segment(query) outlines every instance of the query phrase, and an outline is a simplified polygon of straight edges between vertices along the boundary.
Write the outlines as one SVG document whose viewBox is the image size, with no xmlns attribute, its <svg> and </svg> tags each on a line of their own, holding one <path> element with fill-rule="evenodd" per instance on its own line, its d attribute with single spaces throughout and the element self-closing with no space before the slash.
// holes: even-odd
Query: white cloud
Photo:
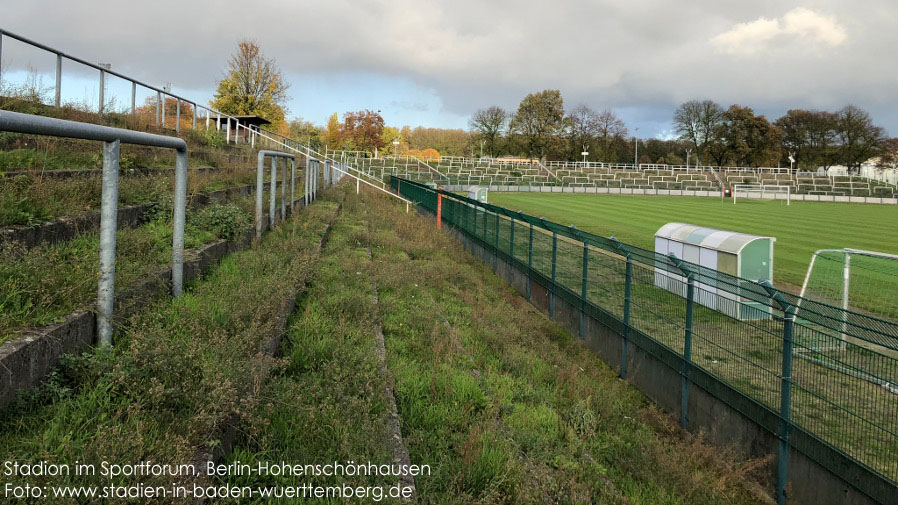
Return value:
<svg viewBox="0 0 898 505">
<path fill-rule="evenodd" d="M 809 43 L 819 46 L 835 47 L 844 43 L 847 37 L 846 31 L 834 16 L 828 16 L 800 6 L 788 12 L 779 19 L 760 17 L 754 21 L 736 24 L 729 30 L 710 39 L 711 47 L 720 52 L 733 55 L 752 55 L 766 52 L 774 47 L 799 42 L 805 44 Z"/>
</svg>

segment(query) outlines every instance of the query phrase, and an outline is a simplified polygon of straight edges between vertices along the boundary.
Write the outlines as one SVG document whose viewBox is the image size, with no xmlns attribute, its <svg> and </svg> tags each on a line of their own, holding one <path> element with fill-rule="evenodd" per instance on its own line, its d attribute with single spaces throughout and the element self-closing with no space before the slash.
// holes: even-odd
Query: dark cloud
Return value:
<svg viewBox="0 0 898 505">
<path fill-rule="evenodd" d="M 63 4 L 47 0 L 32 0 L 4 5 L 3 27 L 89 59 L 112 62 L 117 69 L 154 82 L 169 80 L 182 89 L 209 89 L 217 82 L 230 50 L 241 37 L 253 38 L 291 74 L 326 74 L 354 71 L 400 76 L 435 90 L 449 113 L 464 114 L 493 103 L 513 109 L 525 93 L 546 88 L 560 88 L 569 104 L 586 103 L 596 108 L 646 109 L 652 123 L 663 121 L 679 102 L 694 98 L 712 98 L 726 105 L 738 102 L 775 115 L 793 107 L 837 108 L 852 102 L 869 109 L 881 124 L 898 133 L 898 115 L 893 90 L 898 68 L 886 63 L 898 37 L 893 27 L 898 4 L 885 0 L 850 3 L 824 0 L 743 2 L 700 0 L 696 2 L 588 0 L 549 2 L 529 0 L 455 0 L 450 2 L 349 0 L 318 2 L 275 1 L 245 2 L 190 2 L 163 0 L 136 9 L 120 2 L 85 0 Z"/>
</svg>

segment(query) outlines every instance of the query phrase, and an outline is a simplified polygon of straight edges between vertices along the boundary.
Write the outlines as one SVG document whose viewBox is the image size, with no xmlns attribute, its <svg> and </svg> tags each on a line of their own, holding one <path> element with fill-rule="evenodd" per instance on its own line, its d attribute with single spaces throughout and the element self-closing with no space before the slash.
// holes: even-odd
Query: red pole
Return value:
<svg viewBox="0 0 898 505">
<path fill-rule="evenodd" d="M 441 216 L 442 198 L 442 194 L 437 193 L 437 207 L 436 220 L 438 229 L 441 229 L 441 220 L 442 222 Z"/>
</svg>

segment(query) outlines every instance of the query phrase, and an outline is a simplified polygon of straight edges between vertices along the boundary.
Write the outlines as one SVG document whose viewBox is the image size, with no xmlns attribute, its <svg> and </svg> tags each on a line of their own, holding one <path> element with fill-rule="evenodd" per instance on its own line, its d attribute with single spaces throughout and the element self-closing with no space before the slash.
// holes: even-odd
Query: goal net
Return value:
<svg viewBox="0 0 898 505">
<path fill-rule="evenodd" d="M 738 184 L 737 184 L 732 187 L 732 196 L 734 205 L 738 199 L 769 199 L 785 201 L 788 206 L 790 204 L 791 186 L 785 185 Z"/>
<path fill-rule="evenodd" d="M 854 249 L 826 249 L 816 251 L 812 257 L 801 290 L 801 296 L 807 299 L 821 302 L 848 310 L 874 316 L 879 318 L 898 322 L 898 255 Z"/>
</svg>

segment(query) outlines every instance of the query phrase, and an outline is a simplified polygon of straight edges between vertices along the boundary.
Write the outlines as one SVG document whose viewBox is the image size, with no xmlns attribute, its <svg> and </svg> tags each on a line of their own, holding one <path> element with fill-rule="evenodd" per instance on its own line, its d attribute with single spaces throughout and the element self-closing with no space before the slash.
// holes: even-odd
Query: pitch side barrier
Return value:
<svg viewBox="0 0 898 505">
<path fill-rule="evenodd" d="M 106 346 L 112 343 L 117 220 L 118 204 L 120 147 L 122 143 L 167 148 L 176 150 L 175 182 L 173 201 L 172 286 L 172 296 L 177 297 L 182 293 L 183 275 L 188 153 L 186 142 L 179 138 L 89 124 L 0 110 L 0 131 L 90 140 L 103 142 L 103 161 L 101 203 L 97 330 L 99 343 Z"/>
<path fill-rule="evenodd" d="M 570 329 L 636 385 L 667 410 L 679 415 L 681 427 L 709 432 L 711 441 L 724 445 L 737 444 L 749 459 L 775 454 L 776 470 L 770 475 L 778 503 L 789 501 L 829 503 L 893 503 L 898 492 L 898 424 L 896 392 L 834 369 L 794 357 L 810 353 L 820 341 L 843 342 L 839 333 L 846 332 L 858 339 L 898 350 L 898 324 L 806 299 L 774 288 L 768 281 L 754 282 L 618 241 L 438 189 L 391 176 L 390 187 L 453 227 L 459 237 L 477 251 L 531 301 Z M 898 381 L 898 358 L 870 351 L 850 341 L 846 350 L 826 358 L 873 376 Z M 756 317 L 739 320 L 700 302 L 711 294 L 754 308 Z M 659 269 L 668 284 L 665 289 L 658 286 Z M 795 317 L 800 301 L 801 317 Z"/>
</svg>

